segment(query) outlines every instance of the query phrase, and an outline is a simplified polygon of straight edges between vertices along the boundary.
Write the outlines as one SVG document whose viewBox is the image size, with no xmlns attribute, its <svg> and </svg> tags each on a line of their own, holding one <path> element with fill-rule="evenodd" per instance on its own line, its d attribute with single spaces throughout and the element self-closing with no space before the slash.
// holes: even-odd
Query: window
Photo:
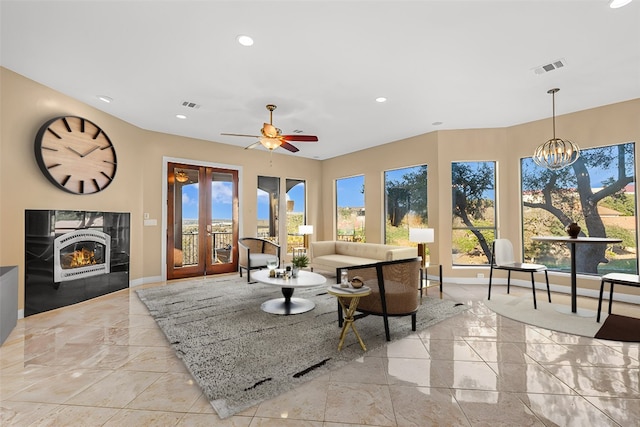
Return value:
<svg viewBox="0 0 640 427">
<path fill-rule="evenodd" d="M 427 165 L 422 165 L 407 168 L 385 171 L 385 244 L 407 246 L 416 245 L 409 242 L 409 228 L 427 228 Z"/>
<path fill-rule="evenodd" d="M 495 162 L 453 162 L 452 167 L 452 257 L 454 265 L 489 265 L 491 257 L 491 246 L 496 234 L 495 191 Z"/>
<path fill-rule="evenodd" d="M 365 215 L 364 192 L 364 176 L 357 176 L 336 180 L 336 202 L 337 210 L 336 215 L 337 223 L 336 240 L 363 242 L 365 241 Z"/>
<path fill-rule="evenodd" d="M 272 177 L 258 176 L 257 203 L 257 217 L 258 221 L 257 230 L 257 237 L 270 240 L 278 244 L 278 223 L 279 211 L 280 189 L 280 178 L 276 177 Z"/>
<path fill-rule="evenodd" d="M 524 253 L 525 259 L 543 263 L 553 270 L 570 272 L 570 256 L 568 248 L 561 245 L 532 241 L 531 237 L 537 235 L 566 235 L 565 226 L 571 222 L 577 222 L 582 229 L 581 235 L 597 237 L 614 237 L 623 239 L 623 243 L 612 245 L 576 245 L 576 271 L 583 274 L 605 274 L 609 272 L 623 272 L 637 274 L 637 248 L 635 176 L 635 143 L 621 144 L 582 150 L 579 159 L 572 165 L 556 172 L 535 165 L 531 158 L 521 159 L 522 211 Z"/>
<path fill-rule="evenodd" d="M 305 180 L 286 179 L 287 225 L 286 223 L 287 235 L 287 250 L 290 254 L 294 248 L 303 246 L 303 236 L 299 235 L 299 226 L 306 224 L 305 191 Z"/>
</svg>

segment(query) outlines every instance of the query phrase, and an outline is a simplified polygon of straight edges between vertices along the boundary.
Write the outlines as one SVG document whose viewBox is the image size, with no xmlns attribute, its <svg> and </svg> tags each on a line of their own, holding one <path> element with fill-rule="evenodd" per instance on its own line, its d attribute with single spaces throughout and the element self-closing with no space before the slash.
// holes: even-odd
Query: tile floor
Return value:
<svg viewBox="0 0 640 427">
<path fill-rule="evenodd" d="M 528 326 L 494 314 L 482 304 L 486 286 L 445 284 L 445 297 L 471 305 L 471 309 L 408 338 L 391 343 L 386 349 L 370 352 L 348 366 L 226 420 L 220 420 L 171 348 L 132 288 L 83 303 L 19 320 L 18 325 L 0 350 L 0 425 L 7 426 L 314 426 L 318 427 L 373 426 L 621 426 L 640 425 L 640 344 L 599 341 Z M 429 289 L 430 295 L 437 295 L 437 289 Z"/>
</svg>

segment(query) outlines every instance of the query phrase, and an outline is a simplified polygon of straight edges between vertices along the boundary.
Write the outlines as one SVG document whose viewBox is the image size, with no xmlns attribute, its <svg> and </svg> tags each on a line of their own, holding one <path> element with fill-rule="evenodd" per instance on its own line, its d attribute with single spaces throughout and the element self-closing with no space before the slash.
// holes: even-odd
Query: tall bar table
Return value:
<svg viewBox="0 0 640 427">
<path fill-rule="evenodd" d="M 531 239 L 537 241 L 557 243 L 568 243 L 570 248 L 571 262 L 571 313 L 577 314 L 577 283 L 576 260 L 576 245 L 579 244 L 615 243 L 620 243 L 623 239 L 600 237 L 577 237 L 573 238 L 568 236 L 536 236 Z"/>
</svg>

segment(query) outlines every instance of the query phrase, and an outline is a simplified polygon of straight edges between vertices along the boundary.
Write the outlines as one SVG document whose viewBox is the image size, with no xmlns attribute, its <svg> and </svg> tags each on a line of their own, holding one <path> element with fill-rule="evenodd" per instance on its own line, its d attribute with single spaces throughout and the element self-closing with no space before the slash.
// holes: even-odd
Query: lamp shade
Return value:
<svg viewBox="0 0 640 427">
<path fill-rule="evenodd" d="M 429 243 L 434 242 L 434 228 L 409 228 L 409 239 L 411 242 L 422 243 Z"/>
<path fill-rule="evenodd" d="M 300 225 L 298 231 L 299 234 L 304 235 L 308 235 L 313 234 L 313 225 Z"/>
</svg>

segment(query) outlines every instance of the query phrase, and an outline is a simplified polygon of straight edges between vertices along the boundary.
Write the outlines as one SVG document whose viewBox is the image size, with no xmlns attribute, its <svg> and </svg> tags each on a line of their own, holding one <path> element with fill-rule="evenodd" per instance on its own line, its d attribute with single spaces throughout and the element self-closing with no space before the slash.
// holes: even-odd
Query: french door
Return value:
<svg viewBox="0 0 640 427">
<path fill-rule="evenodd" d="M 172 279 L 230 272 L 237 271 L 238 211 L 238 170 L 173 163 L 168 163 L 168 225 L 167 248 L 167 278 Z"/>
</svg>

